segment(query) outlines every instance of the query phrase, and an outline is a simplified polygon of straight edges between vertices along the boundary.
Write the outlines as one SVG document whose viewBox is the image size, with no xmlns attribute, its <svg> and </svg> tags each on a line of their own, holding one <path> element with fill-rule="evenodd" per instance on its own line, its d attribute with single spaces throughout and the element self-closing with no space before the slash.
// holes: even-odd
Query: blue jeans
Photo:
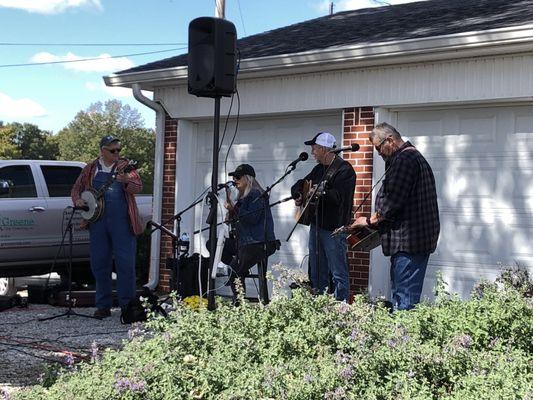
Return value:
<svg viewBox="0 0 533 400">
<path fill-rule="evenodd" d="M 309 252 L 310 276 L 312 287 L 322 294 L 329 285 L 330 273 L 333 281 L 334 296 L 338 300 L 348 300 L 349 294 L 349 284 L 347 254 L 346 234 L 342 234 L 331 237 L 331 231 L 317 228 L 315 224 L 311 224 L 310 228 L 309 245 Z M 316 256 L 317 246 L 316 237 L 318 229 L 318 269 Z"/>
<path fill-rule="evenodd" d="M 413 308 L 415 304 L 419 303 L 420 299 L 425 275 L 429 257 L 429 254 L 411 254 L 404 252 L 398 252 L 391 257 L 391 271 L 392 293 L 392 301 L 395 309 L 400 310 L 407 310 Z"/>
</svg>

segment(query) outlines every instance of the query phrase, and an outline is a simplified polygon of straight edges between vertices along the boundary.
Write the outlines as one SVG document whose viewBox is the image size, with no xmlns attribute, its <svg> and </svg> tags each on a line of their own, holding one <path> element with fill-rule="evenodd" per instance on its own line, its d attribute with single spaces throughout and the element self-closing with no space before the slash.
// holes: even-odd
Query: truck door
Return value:
<svg viewBox="0 0 533 400">
<path fill-rule="evenodd" d="M 70 195 L 71 190 L 82 169 L 82 166 L 68 166 L 62 165 L 40 164 L 40 172 L 43 176 L 45 184 L 45 190 L 48 194 L 47 199 L 48 208 L 47 213 L 46 220 L 53 238 L 54 245 L 56 248 L 60 245 L 63 234 L 67 226 L 70 217 L 73 211 L 68 207 L 72 206 L 72 201 Z M 88 258 L 89 250 L 89 237 L 88 230 L 80 230 L 80 223 L 82 219 L 79 211 L 75 211 L 72 221 L 73 223 L 73 259 Z M 61 253 L 61 258 L 68 258 L 68 232 L 64 241 L 64 249 Z"/>
<path fill-rule="evenodd" d="M 9 192 L 0 196 L 0 259 L 5 263 L 21 261 L 38 261 L 46 255 L 49 236 L 45 221 L 47 203 L 35 182 L 30 164 L 18 164 L 0 167 L 0 180 L 9 183 Z"/>
</svg>

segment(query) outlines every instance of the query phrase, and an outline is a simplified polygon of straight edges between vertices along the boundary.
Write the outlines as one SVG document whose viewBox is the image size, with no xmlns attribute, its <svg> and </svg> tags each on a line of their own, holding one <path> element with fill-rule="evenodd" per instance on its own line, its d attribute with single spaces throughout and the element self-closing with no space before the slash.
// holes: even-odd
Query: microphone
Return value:
<svg viewBox="0 0 533 400">
<path fill-rule="evenodd" d="M 68 206 L 67 208 L 73 209 L 74 211 L 78 210 L 83 211 L 89 211 L 89 206 L 85 205 L 81 206 Z"/>
<path fill-rule="evenodd" d="M 359 144 L 355 143 L 348 146 L 347 146 L 336 149 L 329 151 L 331 153 L 337 154 L 344 151 L 352 151 L 354 152 L 359 150 L 360 146 Z"/>
<path fill-rule="evenodd" d="M 306 152 L 301 152 L 297 159 L 293 161 L 289 164 L 288 168 L 292 167 L 295 168 L 297 163 L 301 161 L 306 161 L 308 158 L 308 153 Z"/>
<path fill-rule="evenodd" d="M 235 186 L 235 183 L 233 181 L 229 181 L 225 183 L 221 183 L 217 185 L 217 191 L 222 189 L 224 188 L 228 188 L 232 186 Z"/>
</svg>

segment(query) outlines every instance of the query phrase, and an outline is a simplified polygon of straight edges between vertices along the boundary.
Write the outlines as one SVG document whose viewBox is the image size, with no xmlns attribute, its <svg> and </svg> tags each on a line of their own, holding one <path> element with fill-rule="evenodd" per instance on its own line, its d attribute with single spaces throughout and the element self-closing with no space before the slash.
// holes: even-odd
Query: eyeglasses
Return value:
<svg viewBox="0 0 533 400">
<path fill-rule="evenodd" d="M 381 152 L 381 148 L 382 146 L 387 140 L 390 136 L 387 137 L 381 141 L 378 145 L 375 145 L 376 150 L 379 152 Z"/>
<path fill-rule="evenodd" d="M 111 149 L 107 149 L 106 147 L 106 150 L 113 154 L 118 153 L 120 153 L 121 149 L 122 148 Z"/>
</svg>

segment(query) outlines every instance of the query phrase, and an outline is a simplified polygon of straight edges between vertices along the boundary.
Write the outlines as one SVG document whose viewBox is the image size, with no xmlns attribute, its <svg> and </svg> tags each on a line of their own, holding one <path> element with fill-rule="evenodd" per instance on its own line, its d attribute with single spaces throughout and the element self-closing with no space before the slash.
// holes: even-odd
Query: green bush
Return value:
<svg viewBox="0 0 533 400">
<path fill-rule="evenodd" d="M 524 292 L 507 285 L 484 285 L 470 301 L 440 295 L 435 305 L 423 304 L 410 311 L 390 314 L 386 309 L 370 304 L 362 297 L 357 297 L 352 305 L 337 302 L 327 296 L 312 297 L 307 291 L 294 291 L 292 299 L 276 298 L 266 307 L 244 303 L 238 309 L 221 303 L 215 312 L 191 310 L 179 304 L 168 320 L 154 317 L 144 328 L 132 327 L 130 340 L 121 351 L 108 350 L 90 363 L 82 363 L 60 374 L 51 385 L 39 386 L 16 394 L 17 399 L 300 399 L 522 399 L 531 398 L 533 377 L 532 365 L 533 305 Z"/>
</svg>

